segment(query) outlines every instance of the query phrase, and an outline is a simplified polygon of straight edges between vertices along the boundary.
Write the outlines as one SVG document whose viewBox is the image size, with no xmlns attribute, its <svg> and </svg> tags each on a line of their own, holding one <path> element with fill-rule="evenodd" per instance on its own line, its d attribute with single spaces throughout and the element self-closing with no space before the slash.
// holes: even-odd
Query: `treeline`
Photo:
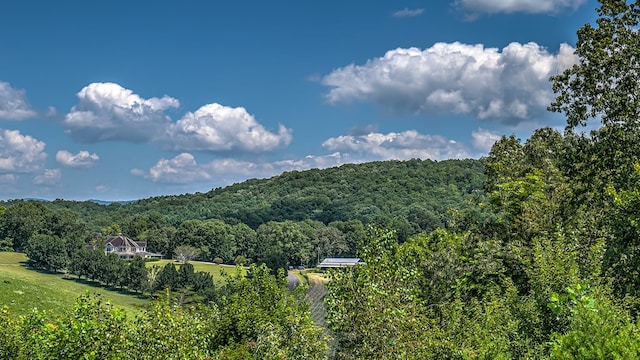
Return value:
<svg viewBox="0 0 640 360">
<path fill-rule="evenodd" d="M 427 233 L 437 228 L 467 226 L 473 219 L 487 216 L 487 212 L 476 205 L 484 201 L 482 160 L 454 160 L 439 162 L 427 160 L 405 161 L 391 161 L 342 166 L 338 168 L 287 173 L 270 179 L 249 181 L 203 194 L 157 197 L 124 204 L 99 205 L 91 202 L 55 201 L 9 201 L 0 206 L 0 250 L 29 251 L 35 254 L 37 247 L 48 247 L 42 251 L 57 251 L 57 256 L 47 260 L 45 267 L 54 270 L 65 269 L 74 252 L 85 244 L 101 246 L 107 236 L 123 234 L 137 241 L 147 241 L 149 251 L 161 253 L 170 258 L 178 245 L 195 246 L 199 251 L 199 260 L 222 259 L 224 263 L 232 264 L 238 256 L 245 258 L 247 263 L 264 263 L 273 269 L 291 266 L 313 266 L 324 257 L 341 256 L 355 256 L 359 245 L 364 238 L 364 228 L 370 224 L 396 229 L 400 242 L 420 233 Z"/>
<path fill-rule="evenodd" d="M 261 225 L 272 221 L 276 222 L 314 220 L 327 225 L 332 222 L 358 220 L 364 224 L 383 224 L 394 223 L 405 228 L 408 235 L 431 231 L 447 223 L 446 210 L 469 206 L 465 202 L 479 195 L 485 179 L 482 160 L 449 160 L 438 162 L 430 160 L 413 159 L 408 161 L 385 161 L 360 164 L 347 164 L 335 168 L 288 172 L 269 179 L 256 179 L 203 193 L 154 197 L 123 204 L 99 205 L 89 201 L 82 202 L 59 200 L 43 203 L 49 210 L 70 209 L 95 232 L 118 223 L 126 235 L 133 236 L 145 228 L 145 221 L 176 227 L 187 220 L 203 220 L 218 219 L 232 225 L 242 223 L 255 230 Z M 7 208 L 23 201 L 13 200 L 0 204 Z"/>
<path fill-rule="evenodd" d="M 115 254 L 111 253 L 107 254 L 102 250 L 91 250 L 85 249 L 75 252 L 68 265 L 68 273 L 86 279 L 108 286 L 113 286 L 127 289 L 134 292 L 153 294 L 161 290 L 168 290 L 192 296 L 197 296 L 200 301 L 211 301 L 215 295 L 215 286 L 212 275 L 207 272 L 200 271 L 196 272 L 193 265 L 187 262 L 180 264 L 177 268 L 172 262 L 162 266 L 154 265 L 147 267 L 145 262 L 139 255 L 130 260 L 122 260 Z M 31 255 L 27 254 L 32 262 Z"/>
<path fill-rule="evenodd" d="M 160 359 L 326 359 L 328 339 L 323 335 L 323 329 L 315 326 L 309 314 L 304 287 L 290 292 L 283 277 L 273 276 L 268 268 L 252 266 L 247 277 L 239 271 L 223 285 L 214 301 L 206 305 L 184 307 L 167 300 L 157 301 L 151 309 L 143 309 L 138 315 L 127 314 L 121 309 L 113 307 L 102 299 L 86 295 L 79 298 L 72 309 L 63 313 L 54 313 L 36 311 L 24 316 L 14 316 L 0 307 L 0 318 L 3 328 L 0 334 L 0 358 L 5 359 Z"/>
<path fill-rule="evenodd" d="M 147 241 L 147 251 L 161 253 L 167 258 L 172 258 L 178 246 L 191 246 L 198 250 L 197 260 L 214 262 L 220 259 L 223 263 L 234 264 L 239 256 L 244 264 L 264 263 L 273 269 L 295 266 L 312 266 L 325 257 L 355 255 L 359 244 L 365 239 L 365 225 L 357 220 L 334 222 L 328 225 L 313 220 L 297 221 L 271 222 L 260 225 L 256 231 L 244 224 L 230 224 L 220 219 L 202 220 L 186 220 L 177 227 L 169 226 L 158 217 L 141 215 L 132 219 L 136 225 L 124 227 L 130 231 L 126 233 L 119 224 L 113 224 L 96 233 L 89 230 L 90 226 L 68 209 L 50 210 L 42 202 L 19 202 L 6 209 L 0 207 L 0 237 L 3 251 L 23 251 L 28 255 L 35 267 L 55 271 L 67 269 L 76 252 L 83 250 L 87 244 L 102 250 L 109 236 L 123 233 L 137 241 Z"/>
</svg>

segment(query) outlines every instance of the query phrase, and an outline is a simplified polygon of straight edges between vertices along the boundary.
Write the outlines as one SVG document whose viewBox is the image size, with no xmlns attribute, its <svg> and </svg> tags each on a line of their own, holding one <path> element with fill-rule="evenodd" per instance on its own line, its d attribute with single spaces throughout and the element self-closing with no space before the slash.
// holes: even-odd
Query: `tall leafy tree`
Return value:
<svg viewBox="0 0 640 360">
<path fill-rule="evenodd" d="M 9 207 L 5 212 L 0 219 L 3 223 L 1 228 L 4 232 L 3 238 L 7 239 L 13 243 L 14 250 L 19 251 L 23 251 L 28 240 L 34 235 L 40 233 L 46 233 L 45 231 L 47 220 L 51 215 L 51 210 L 47 209 L 41 202 L 29 201 L 20 202 Z"/>
<path fill-rule="evenodd" d="M 557 97 L 548 109 L 566 114 L 568 128 L 572 129 L 580 125 L 586 125 L 589 120 L 599 118 L 604 125 L 620 125 L 635 132 L 640 120 L 640 89 L 637 85 L 640 79 L 640 35 L 637 30 L 640 17 L 640 4 L 634 1 L 630 2 L 623 0 L 599 0 L 600 6 L 597 10 L 598 17 L 595 26 L 588 23 L 578 30 L 575 54 L 578 58 L 578 63 L 563 72 L 551 78 Z"/>
<path fill-rule="evenodd" d="M 58 237 L 53 235 L 35 234 L 28 241 L 26 247 L 26 253 L 33 266 L 53 271 L 62 270 L 67 266 L 69 260 L 63 240 Z"/>
<path fill-rule="evenodd" d="M 578 61 L 574 66 L 551 78 L 557 96 L 549 109 L 566 115 L 568 133 L 596 118 L 603 124 L 600 128 L 591 132 L 589 137 L 572 135 L 575 150 L 566 152 L 569 156 L 565 162 L 566 171 L 577 179 L 575 204 L 587 204 L 588 208 L 584 210 L 590 220 L 584 227 L 603 229 L 604 236 L 607 240 L 603 264 L 606 274 L 615 280 L 615 290 L 618 296 L 625 297 L 633 287 L 634 278 L 640 269 L 640 263 L 636 259 L 638 255 L 638 233 L 629 223 L 622 207 L 616 206 L 614 198 L 607 189 L 612 187 L 621 194 L 636 188 L 638 179 L 635 167 L 640 161 L 640 53 L 640 34 L 637 30 L 640 19 L 640 3 L 636 1 L 612 0 L 599 0 L 598 17 L 594 25 L 586 23 L 577 33 L 576 53 Z"/>
<path fill-rule="evenodd" d="M 129 263 L 126 274 L 126 286 L 131 290 L 142 292 L 147 288 L 148 276 L 148 270 L 145 265 L 145 261 L 139 256 L 135 256 Z"/>
</svg>

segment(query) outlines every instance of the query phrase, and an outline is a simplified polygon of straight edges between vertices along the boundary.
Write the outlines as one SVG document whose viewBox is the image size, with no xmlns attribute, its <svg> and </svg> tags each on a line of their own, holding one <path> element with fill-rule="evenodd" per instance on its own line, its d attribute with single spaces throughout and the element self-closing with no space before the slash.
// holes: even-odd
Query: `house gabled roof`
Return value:
<svg viewBox="0 0 640 360">
<path fill-rule="evenodd" d="M 326 258 L 316 267 L 321 268 L 329 268 L 350 267 L 358 265 L 365 263 L 359 258 Z"/>
<path fill-rule="evenodd" d="M 122 235 L 116 236 L 110 236 L 106 241 L 105 245 L 109 245 L 113 247 L 129 247 L 138 248 L 146 246 L 146 242 L 136 242 L 131 239 L 127 237 Z"/>
<path fill-rule="evenodd" d="M 146 251 L 147 241 L 135 241 L 121 234 L 121 235 L 108 237 L 105 242 L 105 252 L 116 254 L 121 258 L 131 258 L 136 256 L 140 256 L 144 258 L 151 257 L 158 257 L 162 258 L 163 255 L 159 253 L 154 253 Z"/>
</svg>

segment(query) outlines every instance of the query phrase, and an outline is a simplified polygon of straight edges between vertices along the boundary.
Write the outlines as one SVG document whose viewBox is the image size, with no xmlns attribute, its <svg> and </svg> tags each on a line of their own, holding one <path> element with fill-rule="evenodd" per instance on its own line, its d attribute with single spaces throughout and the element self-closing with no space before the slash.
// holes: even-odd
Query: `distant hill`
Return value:
<svg viewBox="0 0 640 360">
<path fill-rule="evenodd" d="M 222 219 L 230 223 L 244 223 L 255 229 L 261 224 L 271 221 L 300 220 L 310 219 L 327 223 L 356 219 L 366 223 L 400 222 L 411 228 L 410 232 L 429 231 L 444 224 L 447 210 L 468 206 L 466 202 L 473 197 L 484 196 L 482 191 L 485 179 L 483 161 L 474 159 L 437 161 L 412 159 L 407 161 L 384 161 L 356 164 L 348 164 L 333 168 L 286 172 L 268 179 L 255 179 L 201 193 L 152 197 L 129 202 L 103 202 L 94 200 L 81 202 L 60 200 L 45 203 L 49 208 L 67 208 L 78 213 L 82 219 L 96 229 L 116 223 L 122 224 L 133 217 L 146 216 L 161 217 L 166 224 L 176 226 L 188 219 Z"/>
<path fill-rule="evenodd" d="M 126 204 L 131 203 L 136 201 L 137 200 L 119 201 L 110 201 L 94 199 L 90 199 L 86 201 L 92 202 L 96 204 L 103 205 L 109 205 L 113 203 Z"/>
</svg>

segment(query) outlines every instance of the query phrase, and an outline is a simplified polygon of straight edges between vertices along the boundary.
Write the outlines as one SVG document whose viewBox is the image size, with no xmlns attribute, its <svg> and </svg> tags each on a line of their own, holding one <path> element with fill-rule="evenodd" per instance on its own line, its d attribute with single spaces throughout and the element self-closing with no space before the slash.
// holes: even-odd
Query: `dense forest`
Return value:
<svg viewBox="0 0 640 360">
<path fill-rule="evenodd" d="M 640 67 L 640 4 L 617 0 L 600 0 L 597 22 L 578 29 L 577 64 L 550 79 L 557 97 L 548 109 L 565 115 L 567 123 L 564 133 L 543 127 L 523 141 L 513 136 L 502 136 L 483 160 L 433 162 L 419 160 L 350 165 L 334 169 L 289 173 L 267 180 L 255 180 L 202 194 L 147 199 L 130 204 L 105 206 L 64 202 L 8 202 L 2 212 L 2 245 L 8 248 L 30 250 L 38 237 L 48 236 L 73 253 L 76 240 L 98 229 L 104 233 L 123 231 L 150 240 L 165 231 L 168 244 L 177 239 L 200 249 L 206 258 L 227 251 L 267 265 L 311 263 L 314 254 L 357 254 L 365 263 L 352 269 L 330 271 L 325 300 L 331 342 L 309 322 L 308 309 L 299 293 L 288 293 L 280 277 L 274 276 L 265 265 L 252 265 L 250 277 L 237 276 L 214 297 L 213 305 L 195 311 L 158 303 L 147 319 L 128 320 L 119 328 L 106 308 L 81 298 L 76 311 L 52 318 L 39 314 L 15 320 L 1 312 L 8 326 L 0 336 L 0 349 L 14 358 L 48 357 L 47 344 L 85 343 L 97 358 L 128 358 L 112 336 L 122 329 L 138 334 L 155 330 L 156 337 L 139 359 L 158 349 L 174 358 L 219 358 L 454 359 L 640 359 Z M 76 328 L 98 331 L 90 340 L 72 332 Z M 585 133 L 584 126 L 596 124 L 595 129 Z M 108 220 L 96 225 L 101 216 Z"/>
<path fill-rule="evenodd" d="M 5 202 L 0 210 L 0 247 L 6 249 L 25 250 L 29 239 L 38 234 L 56 237 L 67 245 L 69 259 L 74 249 L 85 243 L 99 244 L 101 237 L 122 233 L 135 240 L 147 241 L 149 250 L 171 256 L 176 246 L 185 244 L 200 249 L 200 259 L 211 261 L 217 257 L 231 264 L 239 255 L 251 262 L 265 263 L 271 267 L 310 266 L 327 256 L 354 255 L 363 239 L 366 225 L 373 224 L 395 229 L 401 241 L 419 233 L 425 233 L 457 223 L 467 214 L 479 212 L 477 205 L 484 200 L 483 188 L 485 179 L 483 162 L 478 160 L 451 160 L 439 162 L 415 159 L 408 161 L 392 161 L 345 165 L 335 168 L 286 173 L 269 179 L 252 180 L 204 193 L 157 197 L 121 204 L 100 205 L 89 201 L 81 202 L 58 200 L 49 202 L 16 200 Z"/>
</svg>

